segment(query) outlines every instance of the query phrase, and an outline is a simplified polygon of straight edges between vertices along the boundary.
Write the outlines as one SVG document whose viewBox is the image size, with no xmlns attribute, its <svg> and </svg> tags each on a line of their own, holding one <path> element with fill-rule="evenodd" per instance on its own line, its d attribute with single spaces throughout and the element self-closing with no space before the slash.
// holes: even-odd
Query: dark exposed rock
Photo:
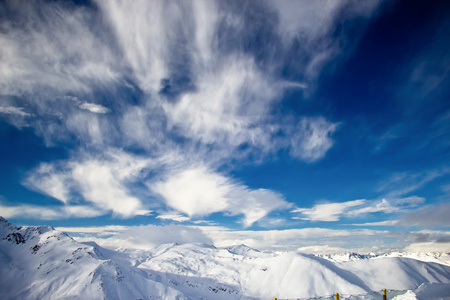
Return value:
<svg viewBox="0 0 450 300">
<path fill-rule="evenodd" d="M 11 242 L 15 242 L 17 244 L 24 244 L 26 242 L 22 234 L 18 233 L 9 233 L 4 239 L 9 241 Z"/>
</svg>

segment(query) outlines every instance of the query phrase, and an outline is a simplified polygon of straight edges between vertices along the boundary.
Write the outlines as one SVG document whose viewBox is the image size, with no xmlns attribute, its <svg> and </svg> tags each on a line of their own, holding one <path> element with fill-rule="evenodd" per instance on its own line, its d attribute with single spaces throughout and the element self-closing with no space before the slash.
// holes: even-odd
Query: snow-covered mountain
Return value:
<svg viewBox="0 0 450 300">
<path fill-rule="evenodd" d="M 327 254 L 318 255 L 318 256 L 331 261 L 336 262 L 345 262 L 366 259 L 381 257 L 402 257 L 411 258 L 422 261 L 427 262 L 433 262 L 450 266 L 450 253 L 440 252 L 400 252 L 396 251 L 398 252 L 394 252 L 379 254 L 372 253 L 366 254 L 360 254 L 352 252 L 347 252 Z"/>
<path fill-rule="evenodd" d="M 395 299 L 450 299 L 450 266 L 443 264 L 402 257 L 358 257 L 354 255 L 346 259 L 336 259 L 292 252 L 286 253 L 275 253 L 261 252 L 243 245 L 223 248 L 202 244 L 170 244 L 146 251 L 138 250 L 113 251 L 100 247 L 94 243 L 79 243 L 64 233 L 47 226 L 17 228 L 0 217 L 0 299 L 242 299 L 305 298 L 317 296 L 331 295 L 337 292 L 347 295 L 365 294 L 385 288 L 410 291 L 396 294 Z M 343 299 L 376 299 L 360 296 L 348 296 Z"/>
</svg>

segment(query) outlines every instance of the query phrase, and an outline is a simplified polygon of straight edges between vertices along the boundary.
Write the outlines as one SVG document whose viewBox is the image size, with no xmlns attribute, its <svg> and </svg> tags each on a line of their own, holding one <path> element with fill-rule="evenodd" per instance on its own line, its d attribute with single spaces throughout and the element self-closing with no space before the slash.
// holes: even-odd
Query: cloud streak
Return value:
<svg viewBox="0 0 450 300">
<path fill-rule="evenodd" d="M 109 113 L 111 110 L 101 105 L 84 101 L 80 100 L 76 97 L 72 97 L 72 100 L 80 109 L 92 112 L 92 113 L 103 114 Z"/>
<path fill-rule="evenodd" d="M 319 221 L 339 221 L 343 214 L 347 214 L 350 208 L 364 205 L 368 202 L 363 199 L 339 203 L 332 203 L 316 204 L 312 209 L 301 208 L 290 211 L 293 213 L 300 213 L 302 220 Z"/>
<path fill-rule="evenodd" d="M 22 116 L 20 117 L 24 117 L 33 116 L 29 113 L 25 112 L 23 107 L 18 107 L 4 106 L 0 106 L 0 113 L 15 115 Z"/>
<path fill-rule="evenodd" d="M 410 211 L 412 209 L 425 202 L 425 199 L 417 196 L 411 196 L 411 197 L 387 200 L 388 199 L 372 200 L 361 199 L 343 202 L 338 202 L 320 203 L 315 205 L 311 208 L 298 208 L 291 211 L 291 213 L 298 214 L 300 217 L 293 217 L 294 219 L 298 219 L 310 221 L 319 221 L 334 222 L 339 221 L 344 218 L 356 218 L 367 215 L 376 213 L 391 214 Z M 364 223 L 368 226 L 385 226 L 398 224 L 398 221 L 383 221 L 385 222 L 368 223 Z M 360 227 L 361 225 L 353 224 Z"/>
<path fill-rule="evenodd" d="M 396 173 L 379 183 L 377 191 L 381 192 L 385 192 L 387 197 L 393 198 L 397 198 L 408 194 L 421 188 L 430 182 L 440 177 L 449 173 L 450 171 L 448 168 L 445 167 L 440 170 L 434 170 L 426 172 L 414 173 Z"/>
<path fill-rule="evenodd" d="M 91 218 L 100 216 L 106 214 L 103 210 L 87 205 L 76 205 L 54 206 L 42 206 L 25 204 L 15 205 L 6 205 L 0 204 L 0 209 L 2 212 L 2 216 L 6 218 L 24 218 L 36 220 L 58 220 L 64 218 Z"/>
</svg>

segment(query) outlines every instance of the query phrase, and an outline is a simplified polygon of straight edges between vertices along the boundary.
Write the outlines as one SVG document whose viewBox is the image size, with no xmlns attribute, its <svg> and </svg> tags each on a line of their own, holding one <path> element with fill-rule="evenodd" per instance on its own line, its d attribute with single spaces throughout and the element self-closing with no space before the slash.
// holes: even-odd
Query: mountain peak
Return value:
<svg viewBox="0 0 450 300">
<path fill-rule="evenodd" d="M 6 220 L 6 219 L 1 216 L 0 217 L 0 238 L 4 238 L 5 237 L 9 234 L 16 230 L 17 230 L 17 228 Z"/>
</svg>

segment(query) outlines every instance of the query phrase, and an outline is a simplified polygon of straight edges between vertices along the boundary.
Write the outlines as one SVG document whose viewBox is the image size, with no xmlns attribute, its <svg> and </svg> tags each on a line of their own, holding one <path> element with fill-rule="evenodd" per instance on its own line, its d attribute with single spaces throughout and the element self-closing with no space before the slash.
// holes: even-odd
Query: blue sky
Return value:
<svg viewBox="0 0 450 300">
<path fill-rule="evenodd" d="M 298 249 L 311 252 L 340 250 L 379 251 L 394 249 L 450 249 L 450 79 L 450 4 L 446 1 L 290 1 L 97 1 L 3 1 L 0 5 L 0 141 L 0 214 L 17 225 L 47 224 L 65 230 L 83 240 L 94 239 L 105 246 L 145 248 L 168 242 L 206 242 L 222 245 L 243 243 L 261 249 Z"/>
</svg>

